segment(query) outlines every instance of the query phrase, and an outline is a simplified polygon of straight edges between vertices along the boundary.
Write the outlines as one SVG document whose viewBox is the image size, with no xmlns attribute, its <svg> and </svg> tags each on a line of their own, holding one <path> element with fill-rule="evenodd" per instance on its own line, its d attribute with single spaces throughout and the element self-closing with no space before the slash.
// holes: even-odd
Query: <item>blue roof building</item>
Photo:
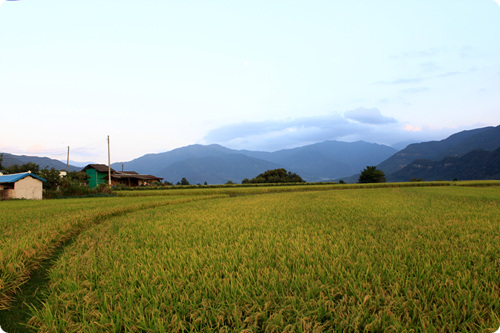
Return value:
<svg viewBox="0 0 500 333">
<path fill-rule="evenodd" d="M 15 199 L 30 199 L 41 200 L 43 195 L 43 184 L 46 180 L 29 172 L 5 175 L 0 175 L 0 200 Z"/>
</svg>

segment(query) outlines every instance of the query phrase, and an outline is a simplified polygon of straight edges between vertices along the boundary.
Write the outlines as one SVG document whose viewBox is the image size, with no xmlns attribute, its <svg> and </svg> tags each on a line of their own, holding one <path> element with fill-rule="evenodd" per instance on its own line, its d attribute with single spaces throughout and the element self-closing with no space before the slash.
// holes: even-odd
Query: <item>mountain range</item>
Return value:
<svg viewBox="0 0 500 333">
<path fill-rule="evenodd" d="M 462 131 L 452 135 L 445 139 L 440 141 L 433 141 L 411 144 L 406 147 L 378 165 L 377 167 L 386 173 L 386 175 L 393 173 L 403 168 L 415 160 L 420 159 L 427 159 L 437 161 L 449 156 L 454 157 L 460 157 L 475 149 L 494 150 L 500 146 L 500 126 L 495 127 L 487 127 L 470 130 Z"/>
<path fill-rule="evenodd" d="M 192 184 L 221 184 L 230 181 L 238 183 L 245 178 L 252 178 L 269 169 L 283 168 L 296 173 L 309 182 L 335 180 L 343 179 L 347 182 L 356 182 L 360 171 L 369 165 L 375 165 L 385 173 L 388 181 L 408 181 L 414 178 L 426 180 L 479 179 L 500 179 L 499 165 L 500 145 L 500 126 L 480 128 L 459 132 L 442 140 L 410 144 L 400 151 L 388 146 L 360 141 L 352 142 L 327 141 L 296 148 L 269 152 L 230 149 L 216 144 L 208 145 L 197 144 L 179 148 L 166 152 L 145 155 L 130 161 L 111 164 L 115 170 L 135 171 L 142 174 L 151 174 L 175 183 L 185 178 Z M 66 170 L 66 163 L 45 157 L 21 156 L 4 153 L 2 165 L 6 166 L 31 162 L 38 164 L 42 168 L 48 167 L 62 170 Z M 82 170 L 80 166 L 69 165 L 70 171 Z"/>
<path fill-rule="evenodd" d="M 450 156 L 438 161 L 434 161 L 427 159 L 419 159 L 414 161 L 400 170 L 390 175 L 387 180 L 394 182 L 399 181 L 407 181 L 412 179 L 435 180 L 470 180 L 493 179 L 500 179 L 500 148 L 493 151 L 489 151 L 478 149 L 471 151 L 460 157 Z"/>
<path fill-rule="evenodd" d="M 220 184 L 228 181 L 239 182 L 245 178 L 252 178 L 269 169 L 283 168 L 298 174 L 305 180 L 310 182 L 331 180 L 358 172 L 368 164 L 372 165 L 379 163 L 396 153 L 396 149 L 388 146 L 360 141 L 351 143 L 335 141 L 327 141 L 297 148 L 280 150 L 275 152 L 250 151 L 246 150 L 234 150 L 218 145 L 192 145 L 157 154 L 148 154 L 131 161 L 112 164 L 114 170 L 132 170 L 142 173 L 152 174 L 174 183 L 184 177 L 192 184 L 207 182 L 209 184 Z"/>
<path fill-rule="evenodd" d="M 66 170 L 67 164 L 57 160 L 46 157 L 42 157 L 22 155 L 15 155 L 7 153 L 0 153 L 3 155 L 2 166 L 8 167 L 15 164 L 20 165 L 32 162 L 39 165 L 41 169 L 45 168 L 49 169 L 53 168 L 57 170 Z M 77 171 L 81 170 L 81 168 L 73 165 L 69 165 L 69 171 Z"/>
<path fill-rule="evenodd" d="M 490 173 L 494 172 L 494 166 L 488 162 L 488 158 L 481 150 L 490 152 L 500 148 L 500 126 L 495 127 L 487 127 L 458 132 L 441 141 L 432 141 L 407 145 L 408 146 L 376 166 L 385 173 L 388 181 L 407 181 L 413 178 L 421 178 L 425 180 L 451 180 L 455 178 L 460 179 L 495 179 Z M 448 168 L 446 171 L 437 167 L 440 164 L 449 166 L 451 161 L 462 168 L 466 168 L 471 170 L 465 170 Z M 425 172 L 424 169 L 430 168 L 435 169 L 431 172 Z M 427 168 L 419 168 L 418 165 L 422 166 L 426 164 Z M 485 158 L 480 162 L 480 156 Z M 476 151 L 473 155 L 469 153 Z"/>
</svg>

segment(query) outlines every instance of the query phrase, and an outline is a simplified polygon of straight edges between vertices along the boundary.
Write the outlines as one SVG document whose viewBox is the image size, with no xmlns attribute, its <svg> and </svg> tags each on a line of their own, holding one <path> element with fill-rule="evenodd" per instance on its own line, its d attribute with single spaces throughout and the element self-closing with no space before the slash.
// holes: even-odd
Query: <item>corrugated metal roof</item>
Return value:
<svg viewBox="0 0 500 333">
<path fill-rule="evenodd" d="M 25 173 L 21 173 L 5 175 L 0 176 L 0 183 L 14 183 L 29 176 L 40 180 L 44 182 L 46 181 L 45 179 L 29 172 L 23 172 Z"/>
<path fill-rule="evenodd" d="M 108 173 L 108 166 L 103 164 L 90 164 L 88 165 L 81 170 L 84 171 L 88 169 L 94 169 L 102 173 Z M 111 168 L 111 173 L 115 173 L 116 172 L 115 170 Z"/>
<path fill-rule="evenodd" d="M 115 173 L 117 174 L 113 174 L 112 177 L 114 179 L 132 179 L 151 180 L 161 180 L 164 178 L 155 177 L 157 176 L 148 175 L 144 175 L 136 174 L 138 173 L 133 174 Z"/>
</svg>

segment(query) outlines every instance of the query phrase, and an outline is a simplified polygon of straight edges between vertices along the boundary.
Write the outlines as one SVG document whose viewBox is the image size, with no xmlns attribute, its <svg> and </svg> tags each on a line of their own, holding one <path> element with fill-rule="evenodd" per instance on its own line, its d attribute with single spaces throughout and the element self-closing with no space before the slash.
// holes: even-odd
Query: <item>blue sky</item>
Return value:
<svg viewBox="0 0 500 333">
<path fill-rule="evenodd" d="M 439 140 L 460 130 L 500 125 L 500 0 L 439 0 L 280 1 L 105 0 L 70 1 L 66 0 L 0 1 L 0 151 L 19 154 L 40 155 L 64 159 L 69 145 L 72 160 L 105 163 L 107 159 L 106 136 L 111 135 L 112 161 L 126 161 L 146 154 L 165 151 L 195 143 L 207 144 L 218 143 L 231 148 L 272 151 L 327 140 L 355 141 L 361 140 L 392 145 L 414 141 Z"/>
</svg>

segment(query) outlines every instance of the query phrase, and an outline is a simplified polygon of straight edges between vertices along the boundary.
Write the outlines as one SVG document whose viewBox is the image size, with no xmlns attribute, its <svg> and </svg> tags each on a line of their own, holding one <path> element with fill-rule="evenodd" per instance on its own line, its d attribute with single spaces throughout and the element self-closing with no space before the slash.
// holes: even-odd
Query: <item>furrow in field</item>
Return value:
<svg viewBox="0 0 500 333">
<path fill-rule="evenodd" d="M 4 221 L 4 231 L 0 240 L 7 240 L 0 244 L 0 310 L 8 309 L 10 303 L 24 283 L 28 281 L 31 275 L 39 266 L 42 261 L 49 259 L 60 246 L 75 237 L 88 228 L 110 218 L 123 215 L 137 211 L 192 201 L 217 198 L 224 195 L 211 195 L 183 198 L 174 197 L 167 200 L 163 198 L 152 200 L 136 202 L 133 198 L 120 202 L 120 205 L 103 206 L 89 212 L 83 211 L 89 207 L 82 206 L 77 210 L 66 212 L 62 211 L 60 216 L 56 216 L 57 212 L 39 215 L 34 221 L 27 220 L 26 223 L 35 222 L 32 228 L 27 227 L 24 231 L 24 235 L 15 233 L 8 225 L 9 220 Z M 44 231 L 43 228 L 47 223 L 52 226 Z M 36 228 L 40 226 L 43 229 Z M 1 212 L 6 214 L 9 212 Z"/>
<path fill-rule="evenodd" d="M 68 332 L 211 332 L 215 331 L 276 332 L 280 331 L 311 332 L 428 332 L 490 331 L 498 326 L 497 311 L 500 307 L 498 274 L 500 263 L 497 256 L 500 233 L 498 216 L 500 193 L 497 188 L 484 189 L 450 187 L 446 188 L 395 188 L 346 191 L 287 193 L 229 198 L 212 202 L 202 201 L 151 210 L 145 210 L 110 219 L 84 232 L 66 249 L 50 272 L 50 287 L 42 306 L 35 311 L 29 323 L 41 331 Z"/>
</svg>

